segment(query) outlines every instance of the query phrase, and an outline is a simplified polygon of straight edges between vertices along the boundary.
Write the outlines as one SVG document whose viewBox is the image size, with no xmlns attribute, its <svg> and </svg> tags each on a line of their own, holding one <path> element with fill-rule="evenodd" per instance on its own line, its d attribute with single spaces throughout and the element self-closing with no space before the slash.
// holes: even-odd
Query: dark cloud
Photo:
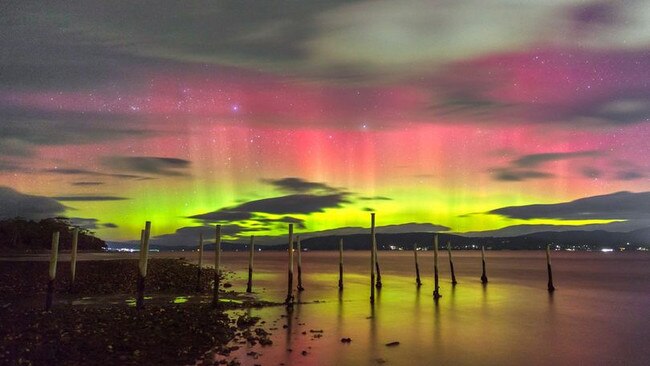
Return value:
<svg viewBox="0 0 650 366">
<path fill-rule="evenodd" d="M 287 224 L 291 223 L 295 225 L 299 229 L 306 229 L 305 220 L 289 216 L 283 216 L 282 218 L 276 219 L 257 217 L 252 220 L 254 223 L 269 224 Z"/>
<path fill-rule="evenodd" d="M 262 181 L 267 183 L 281 190 L 291 193 L 305 193 L 310 192 L 312 193 L 320 191 L 329 192 L 335 192 L 339 190 L 324 183 L 307 181 L 303 179 L 294 177 L 286 177 L 288 178 L 276 179 L 278 180 L 266 179 Z"/>
<path fill-rule="evenodd" d="M 607 220 L 645 220 L 650 219 L 650 192 L 618 192 L 610 194 L 583 198 L 568 202 L 553 204 L 540 204 L 504 207 L 490 211 L 488 213 L 515 219 L 548 219 L 571 220 L 592 220 L 596 219 Z"/>
<path fill-rule="evenodd" d="M 12 172 L 21 171 L 22 169 L 16 164 L 12 162 L 9 162 L 0 160 L 0 172 Z"/>
<path fill-rule="evenodd" d="M 638 171 L 632 170 L 628 170 L 626 171 L 621 171 L 616 174 L 616 178 L 620 180 L 623 180 L 627 181 L 639 179 L 643 178 L 646 176 L 644 174 Z"/>
<path fill-rule="evenodd" d="M 78 186 L 94 186 L 103 185 L 104 183 L 105 182 L 95 181 L 79 181 L 77 182 L 72 182 L 71 185 Z"/>
<path fill-rule="evenodd" d="M 575 7 L 571 13 L 571 19 L 578 23 L 583 23 L 582 25 L 588 24 L 607 25 L 616 25 L 620 19 L 619 8 L 612 2 L 594 2 Z"/>
<path fill-rule="evenodd" d="M 250 212 L 240 211 L 228 209 L 222 209 L 216 211 L 207 213 L 194 215 L 188 218 L 192 218 L 210 222 L 231 221 L 241 221 L 250 219 L 254 215 Z"/>
<path fill-rule="evenodd" d="M 17 6 L 9 5 L 3 13 L 3 21 L 0 25 L 0 48 L 10 51 L 11 57 L 0 58 L 0 85 L 18 88 L 86 88 L 91 85 L 106 84 L 117 79 L 128 80 L 138 75 L 138 71 L 144 67 L 178 64 L 211 64 L 252 65 L 274 71 L 279 63 L 296 65 L 310 56 L 303 45 L 317 33 L 316 17 L 323 11 L 337 6 L 343 1 L 321 2 L 295 2 L 289 6 L 283 1 L 276 0 L 257 2 L 195 2 L 187 5 L 172 1 L 144 1 L 140 2 L 118 1 L 108 4 L 98 2 L 89 7 L 87 3 L 77 1 L 44 4 L 38 1 L 24 0 Z"/>
<path fill-rule="evenodd" d="M 34 155 L 34 149 L 42 146 L 73 145 L 102 142 L 131 137 L 142 137 L 152 134 L 148 130 L 132 127 L 133 123 L 121 117 L 101 113 L 48 111 L 30 110 L 19 108 L 4 108 L 0 105 L 0 153 L 7 156 L 20 156 L 25 157 Z"/>
<path fill-rule="evenodd" d="M 581 173 L 584 177 L 589 178 L 598 178 L 602 176 L 602 171 L 598 169 L 591 167 L 584 167 L 581 169 Z"/>
<path fill-rule="evenodd" d="M 499 169 L 493 169 L 492 173 L 495 180 L 504 181 L 516 182 L 528 180 L 533 179 L 537 179 L 550 178 L 554 176 L 549 173 L 539 171 L 531 170 L 516 169 L 504 168 Z"/>
<path fill-rule="evenodd" d="M 70 217 L 72 218 L 68 218 L 68 219 L 71 224 L 71 225 L 90 230 L 96 230 L 98 227 L 98 222 L 99 220 L 95 218 L 88 218 Z"/>
<path fill-rule="evenodd" d="M 0 218 L 6 218 L 21 217 L 29 219 L 39 219 L 55 217 L 61 214 L 66 208 L 57 201 L 48 197 L 24 194 L 18 192 L 11 188 L 0 186 Z"/>
<path fill-rule="evenodd" d="M 151 239 L 151 244 L 163 246 L 180 246 L 197 247 L 199 242 L 199 234 L 203 235 L 204 244 L 213 244 L 216 237 L 216 230 L 215 226 L 209 226 L 205 225 L 203 226 L 183 227 L 178 229 L 173 233 L 156 236 Z M 246 227 L 236 224 L 221 225 L 221 234 L 224 236 L 236 236 L 243 231 L 248 231 Z"/>
<path fill-rule="evenodd" d="M 118 78 L 126 78 L 129 67 L 137 63 L 137 59 L 121 51 L 120 42 L 115 42 L 92 32 L 82 31 L 73 19 L 77 16 L 67 11 L 84 5 L 72 2 L 66 6 L 52 3 L 45 6 L 37 1 L 19 1 L 20 6 L 8 5 L 2 9 L 4 21 L 0 23 L 0 47 L 10 52 L 11 56 L 0 58 L 0 85 L 23 89 L 32 88 L 66 89 L 75 88 L 82 89 L 102 83 L 107 83 Z"/>
<path fill-rule="evenodd" d="M 384 196 L 361 196 L 363 197 L 358 197 L 359 200 L 366 201 L 387 201 L 392 200 L 392 198 Z"/>
<path fill-rule="evenodd" d="M 545 163 L 550 162 L 571 159 L 587 157 L 597 157 L 605 154 L 601 151 L 594 150 L 590 151 L 563 152 L 553 153 L 541 153 L 525 155 L 518 158 L 513 161 L 512 164 L 518 167 L 525 168 L 535 168 Z"/>
<path fill-rule="evenodd" d="M 98 196 L 100 195 L 95 196 L 91 195 L 92 196 L 84 195 L 72 195 L 70 196 L 57 196 L 52 198 L 58 201 L 112 201 L 127 200 L 130 199 L 125 197 L 111 196 Z"/>
<path fill-rule="evenodd" d="M 457 115 L 480 120 L 488 120 L 496 118 L 504 111 L 511 111 L 516 104 L 502 102 L 483 94 L 487 88 L 486 86 L 480 86 L 481 81 L 490 84 L 485 78 L 484 74 L 468 80 L 452 73 L 453 76 L 447 75 L 443 75 L 436 77 L 434 92 L 440 96 L 436 99 L 436 103 L 431 106 L 432 111 L 437 115 L 442 116 L 452 116 Z"/>
<path fill-rule="evenodd" d="M 107 177 L 123 179 L 146 180 L 154 179 L 154 178 L 136 175 L 129 174 L 109 173 L 105 173 L 87 170 L 83 169 L 69 168 L 55 168 L 51 169 L 47 169 L 41 170 L 46 173 L 65 175 L 81 175 L 90 176 Z"/>
<path fill-rule="evenodd" d="M 642 48 L 619 49 L 596 48 L 577 54 L 568 49 L 541 49 L 537 48 L 493 54 L 490 58 L 469 59 L 453 62 L 436 72 L 425 84 L 435 96 L 432 109 L 436 116 L 469 117 L 475 122 L 514 123 L 522 120 L 537 123 L 567 124 L 573 127 L 580 126 L 585 128 L 628 125 L 648 122 L 650 118 L 650 91 L 647 86 L 650 79 L 646 70 L 650 67 L 650 55 Z M 525 100 L 503 96 L 504 89 L 516 92 L 512 87 L 520 82 L 517 70 L 524 67 L 536 75 L 559 75 L 554 85 L 547 81 L 548 87 L 527 89 L 529 97 Z M 587 75 L 578 73 L 568 84 L 566 79 L 559 79 L 560 75 L 574 74 L 576 70 L 581 70 L 586 63 L 603 77 L 597 82 Z M 590 37 L 608 27 L 598 22 L 598 32 L 593 28 L 587 32 Z M 564 98 L 558 99 L 551 93 L 562 94 Z M 618 28 L 623 23 L 615 23 L 611 27 Z M 596 11 L 591 9 L 585 12 L 594 15 Z"/>
<path fill-rule="evenodd" d="M 288 214 L 308 214 L 318 212 L 322 212 L 327 208 L 338 208 L 345 203 L 349 203 L 346 193 L 337 193 L 325 195 L 297 194 L 263 199 L 245 202 L 233 207 L 225 208 L 212 212 L 190 216 L 193 218 L 209 221 L 239 221 L 251 218 L 253 213 L 259 213 L 283 215 Z"/>
<path fill-rule="evenodd" d="M 349 203 L 346 194 L 338 193 L 335 194 L 321 195 L 299 194 L 263 199 L 247 202 L 240 205 L 235 208 L 236 211 L 255 212 L 274 214 L 308 214 L 316 212 L 322 212 L 327 208 L 338 208 L 345 203 Z"/>
<path fill-rule="evenodd" d="M 577 102 L 570 108 L 558 108 L 549 115 L 562 121 L 570 120 L 573 121 L 592 121 L 596 123 L 615 125 L 623 125 L 650 122 L 650 91 L 646 89 L 640 90 L 635 89 L 615 93 L 611 93 L 605 96 Z M 646 66 L 650 66 L 650 62 L 646 62 Z"/>
<path fill-rule="evenodd" d="M 100 223 L 98 219 L 92 218 L 85 218 L 73 217 L 68 219 L 73 226 L 78 226 L 78 227 L 90 230 L 96 230 L 102 228 L 118 228 L 118 225 L 111 223 Z"/>
<path fill-rule="evenodd" d="M 187 160 L 177 158 L 157 157 L 133 156 L 114 156 L 104 158 L 102 163 L 106 166 L 116 170 L 134 172 L 146 174 L 152 174 L 166 176 L 186 176 L 190 174 L 186 170 L 190 167 L 191 162 Z"/>
<path fill-rule="evenodd" d="M 592 150 L 588 151 L 565 152 L 549 153 L 540 153 L 524 155 L 515 159 L 510 162 L 509 166 L 501 168 L 495 168 L 491 170 L 494 179 L 500 181 L 519 182 L 534 179 L 541 179 L 550 178 L 554 176 L 553 174 L 539 170 L 543 164 L 557 161 L 573 159 L 598 157 L 604 155 L 603 151 Z M 589 173 L 596 173 L 593 169 Z M 585 174 L 584 169 L 581 173 Z"/>
</svg>

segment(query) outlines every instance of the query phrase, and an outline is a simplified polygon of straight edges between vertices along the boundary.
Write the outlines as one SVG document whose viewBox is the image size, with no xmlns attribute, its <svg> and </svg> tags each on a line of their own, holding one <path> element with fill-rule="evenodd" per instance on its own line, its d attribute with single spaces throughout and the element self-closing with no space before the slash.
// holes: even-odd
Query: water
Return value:
<svg viewBox="0 0 650 366">
<path fill-rule="evenodd" d="M 546 289 L 546 265 L 544 252 L 491 252 L 487 253 L 488 286 L 480 284 L 480 252 L 455 252 L 455 266 L 458 285 L 452 288 L 446 253 L 440 252 L 440 298 L 436 304 L 433 299 L 432 252 L 419 252 L 419 258 L 423 287 L 416 288 L 412 252 L 379 252 L 384 287 L 377 293 L 374 307 L 369 304 L 369 255 L 365 252 L 345 252 L 345 291 L 338 291 L 338 252 L 303 252 L 303 284 L 306 289 L 298 298 L 301 302 L 289 313 L 283 306 L 248 310 L 248 314 L 261 317 L 267 330 L 274 327 L 271 347 L 245 346 L 233 354 L 245 365 L 261 364 L 266 365 L 416 365 L 439 364 L 470 365 L 650 365 L 650 256 L 646 253 L 614 253 L 552 252 L 556 292 L 550 296 Z M 283 301 L 286 295 L 286 253 L 257 251 L 255 259 L 254 290 L 260 299 Z M 235 271 L 234 290 L 245 291 L 247 271 L 247 253 L 224 253 L 222 263 L 225 268 Z M 246 354 L 251 351 L 262 354 L 256 359 Z M 344 337 L 353 339 L 348 345 L 340 342 Z M 385 346 L 388 342 L 401 342 L 396 347 Z M 315 333 L 309 330 L 323 330 L 322 337 Z"/>
</svg>

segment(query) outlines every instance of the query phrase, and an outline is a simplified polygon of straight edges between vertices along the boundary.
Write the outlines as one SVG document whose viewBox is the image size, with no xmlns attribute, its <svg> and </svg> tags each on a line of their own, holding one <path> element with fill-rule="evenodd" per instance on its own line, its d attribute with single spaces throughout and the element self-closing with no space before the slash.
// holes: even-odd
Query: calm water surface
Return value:
<svg viewBox="0 0 650 366">
<path fill-rule="evenodd" d="M 369 255 L 365 252 L 345 252 L 345 290 L 338 291 L 338 252 L 303 252 L 303 282 L 306 290 L 299 295 L 300 302 L 289 313 L 283 306 L 249 310 L 248 314 L 260 317 L 267 322 L 262 326 L 272 332 L 273 347 L 245 346 L 234 354 L 245 365 L 418 365 L 441 364 L 468 365 L 650 365 L 650 256 L 646 253 L 614 253 L 556 252 L 552 254 L 556 292 L 551 296 L 546 290 L 546 268 L 544 252 L 487 252 L 487 273 L 490 283 L 484 287 L 480 282 L 480 256 L 478 252 L 454 252 L 458 285 L 452 288 L 446 252 L 440 252 L 440 290 L 443 297 L 436 303 L 433 299 L 433 252 L 418 252 L 423 287 L 416 288 L 413 254 L 408 252 L 379 252 L 383 286 L 373 307 L 369 302 Z M 254 291 L 260 299 L 282 301 L 286 295 L 287 253 L 257 252 L 255 259 Z M 247 273 L 247 253 L 224 253 L 222 260 L 224 267 L 235 272 L 234 289 L 244 291 Z M 261 353 L 257 360 L 247 354 L 250 350 Z M 353 339 L 349 345 L 340 342 L 342 337 Z M 396 347 L 386 347 L 388 342 L 401 342 Z M 309 330 L 323 330 L 322 337 L 316 335 Z"/>
</svg>

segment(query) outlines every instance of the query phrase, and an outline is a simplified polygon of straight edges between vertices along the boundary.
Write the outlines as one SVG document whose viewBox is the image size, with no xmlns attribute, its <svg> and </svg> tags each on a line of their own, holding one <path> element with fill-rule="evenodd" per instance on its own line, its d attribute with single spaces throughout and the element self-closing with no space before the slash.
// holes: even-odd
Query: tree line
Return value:
<svg viewBox="0 0 650 366">
<path fill-rule="evenodd" d="M 60 234 L 60 239 L 59 250 L 71 249 L 72 238 L 74 227 L 69 219 L 63 217 L 49 218 L 37 221 L 16 217 L 16 218 L 0 220 L 0 249 L 12 251 L 38 251 L 50 249 L 52 236 L 53 232 L 58 231 Z M 80 227 L 78 239 L 78 250 L 88 250 L 103 251 L 107 249 L 106 242 L 96 237 L 92 231 Z"/>
</svg>

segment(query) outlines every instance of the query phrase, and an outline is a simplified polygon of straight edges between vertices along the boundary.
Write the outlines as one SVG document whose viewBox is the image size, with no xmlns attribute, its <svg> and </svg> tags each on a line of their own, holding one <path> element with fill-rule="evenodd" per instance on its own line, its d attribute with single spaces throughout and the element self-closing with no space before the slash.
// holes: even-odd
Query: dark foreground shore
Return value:
<svg viewBox="0 0 650 366">
<path fill-rule="evenodd" d="M 136 291 L 137 260 L 82 261 L 77 264 L 77 279 L 71 287 L 69 272 L 60 267 L 56 285 L 55 301 L 51 311 L 47 312 L 43 310 L 47 277 L 47 262 L 0 262 L 0 365 L 160 365 L 213 364 L 218 357 L 229 352 L 226 344 L 234 339 L 237 331 L 255 325 L 255 319 L 232 320 L 223 312 L 229 309 L 262 305 L 250 299 L 238 297 L 237 293 L 222 291 L 222 301 L 217 308 L 210 305 L 214 271 L 210 269 L 204 270 L 200 291 L 197 287 L 197 267 L 178 259 L 152 259 L 149 264 L 145 309 L 136 311 L 132 300 Z"/>
</svg>

